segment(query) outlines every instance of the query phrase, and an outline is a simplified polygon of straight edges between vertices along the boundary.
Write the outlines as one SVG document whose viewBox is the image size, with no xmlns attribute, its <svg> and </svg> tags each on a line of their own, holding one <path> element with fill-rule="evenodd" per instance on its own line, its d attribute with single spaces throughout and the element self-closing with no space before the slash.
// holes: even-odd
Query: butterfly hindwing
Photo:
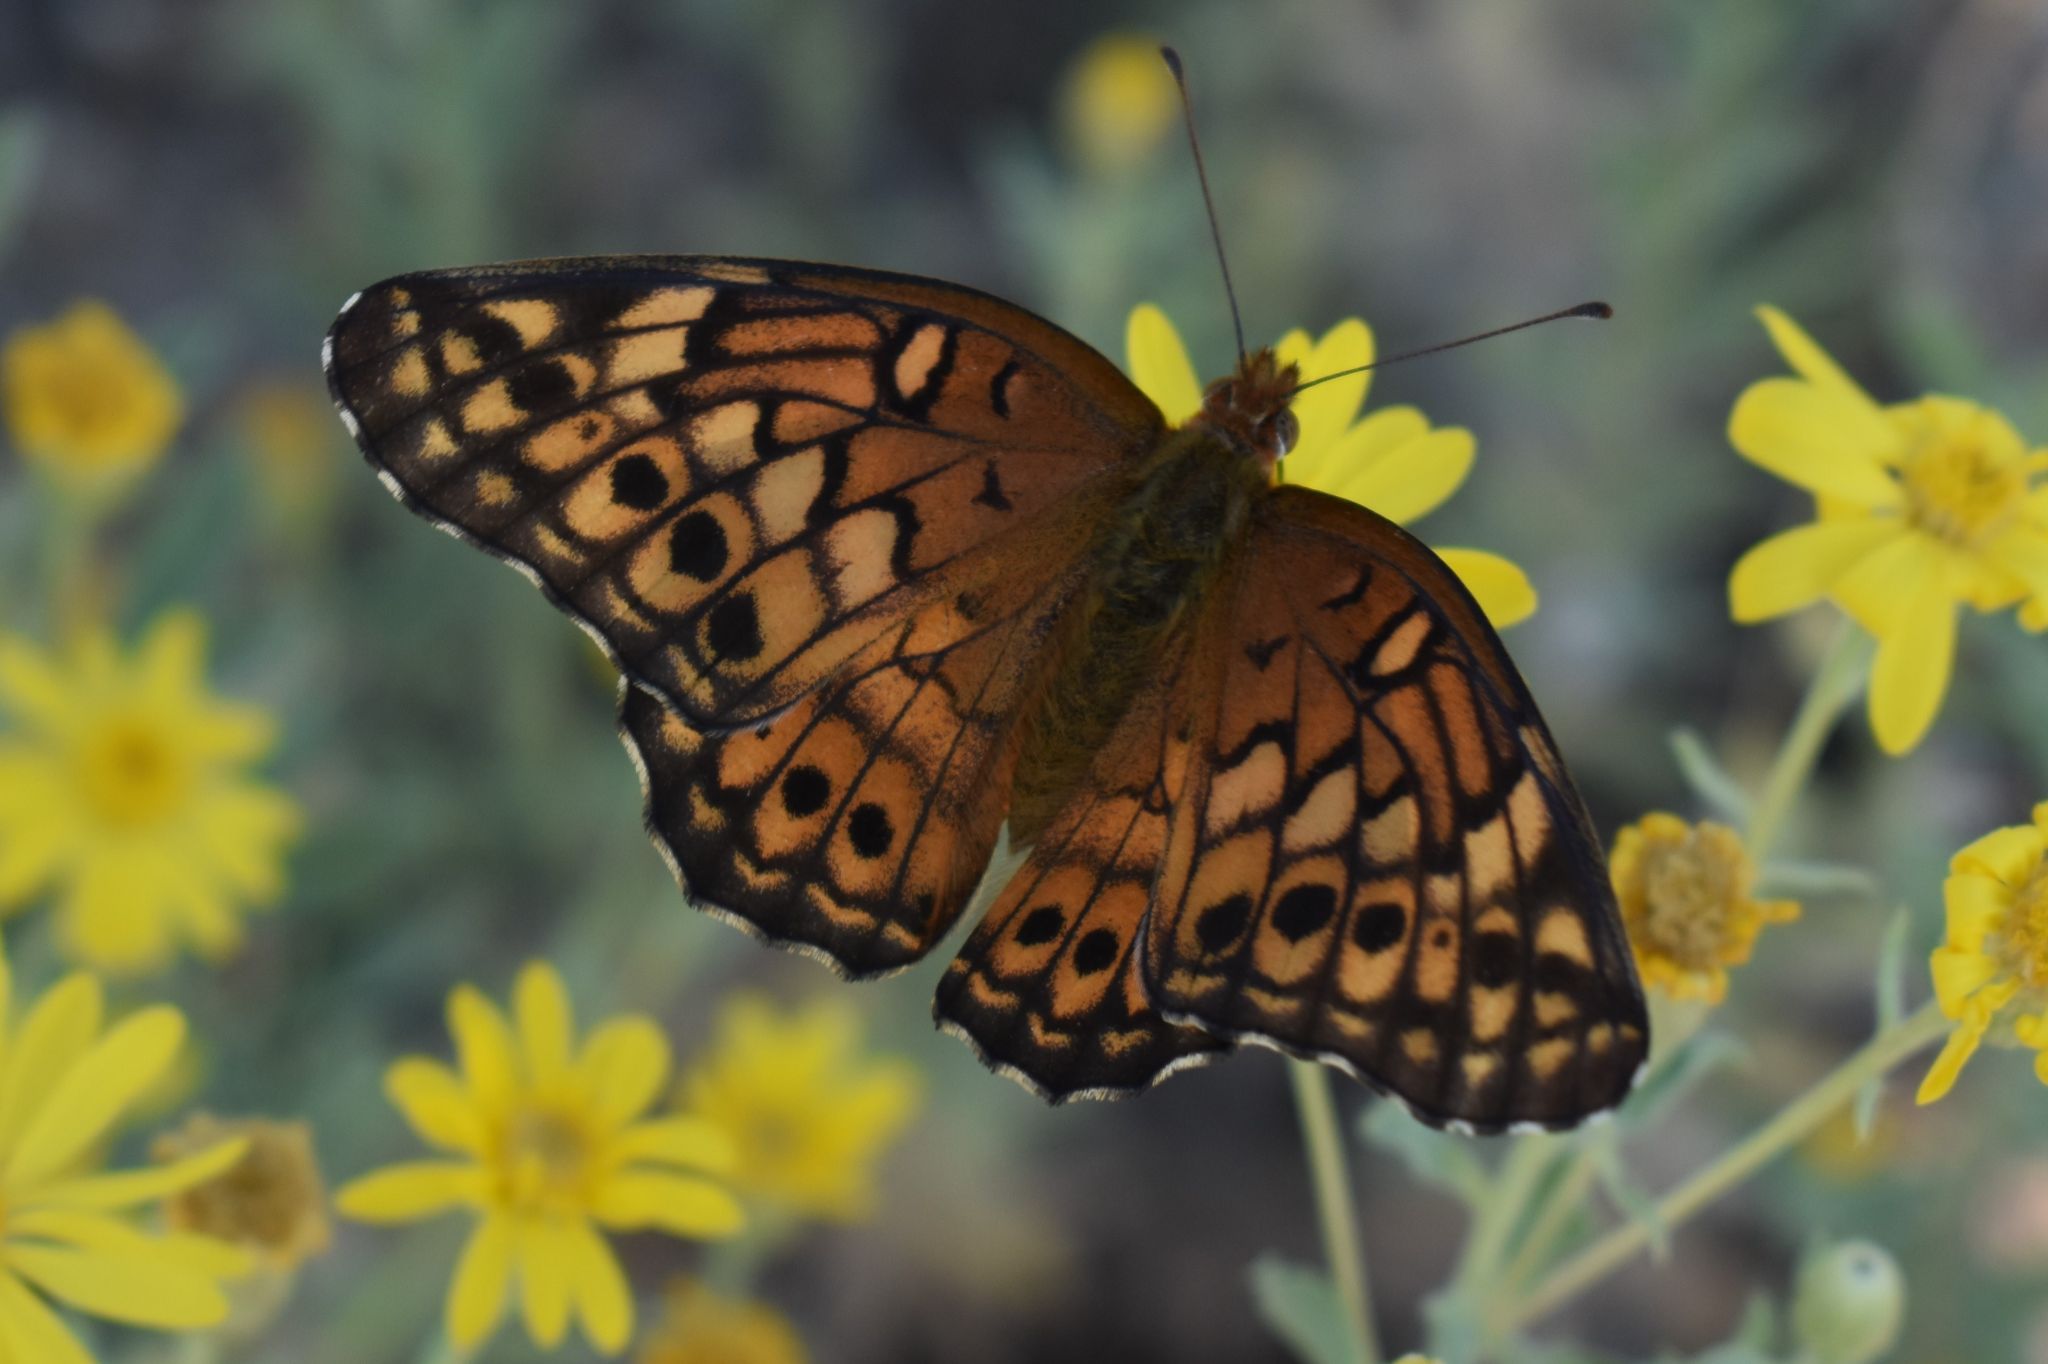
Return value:
<svg viewBox="0 0 2048 1364">
<path fill-rule="evenodd" d="M 1175 1069 L 1211 1058 L 1228 1044 L 1202 1029 L 1170 1023 L 1151 1006 L 1139 967 L 1143 927 L 1166 838 L 1167 816 L 1187 775 L 1186 686 L 1194 651 L 1183 647 L 1161 667 L 1118 725 L 1094 763 L 1085 787 L 1056 814 L 947 970 L 936 995 L 935 1015 L 942 1026 L 967 1038 L 987 1064 L 1013 1074 L 1050 1100 L 1119 1094 L 1145 1087 Z"/>
<path fill-rule="evenodd" d="M 1285 486 L 1264 498 L 1251 535 L 1209 610 L 1226 622 L 1218 683 L 1195 728 L 1192 776 L 1174 810 L 1148 923 L 1144 975 L 1154 1003 L 1170 1017 L 1343 1064 L 1431 1121 L 1491 1130 L 1518 1123 L 1567 1125 L 1620 1100 L 1644 1055 L 1647 1027 L 1634 969 L 1592 829 L 1525 688 L 1470 595 L 1433 554 L 1389 522 L 1351 503 Z"/>
<path fill-rule="evenodd" d="M 833 678 L 767 723 L 705 734 L 641 688 L 625 688 L 621 729 L 643 772 L 648 826 L 692 898 L 776 941 L 822 955 L 846 974 L 866 977 L 917 961 L 949 929 L 970 897 L 994 846 L 1008 804 L 1018 704 L 1042 673 L 1044 639 L 1079 584 L 1079 564 L 1041 555 L 1034 564 L 1066 567 L 1049 575 L 1025 569 L 960 589 L 891 627 Z"/>
<path fill-rule="evenodd" d="M 1159 413 L 1097 353 L 1040 318 L 972 290 L 882 272 L 705 257 L 617 257 L 530 263 L 403 276 L 366 290 L 345 309 L 328 338 L 328 380 L 342 412 L 387 483 L 414 509 L 519 566 L 604 643 L 629 678 L 698 725 L 736 725 L 767 717 L 815 687 L 922 603 L 931 576 L 1003 541 L 1158 439 Z"/>
</svg>

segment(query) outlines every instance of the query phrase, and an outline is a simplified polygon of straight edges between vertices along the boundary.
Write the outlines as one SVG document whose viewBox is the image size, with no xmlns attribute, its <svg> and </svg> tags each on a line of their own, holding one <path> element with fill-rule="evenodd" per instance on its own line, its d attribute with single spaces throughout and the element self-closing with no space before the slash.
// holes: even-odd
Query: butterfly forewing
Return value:
<svg viewBox="0 0 2048 1364">
<path fill-rule="evenodd" d="M 1188 791 L 1176 805 L 1150 914 L 1144 967 L 1153 1002 L 1171 1017 L 1342 1063 L 1432 1121 L 1492 1129 L 1522 1122 L 1565 1126 L 1620 1100 L 1646 1051 L 1642 998 L 1593 833 L 1533 703 L 1469 595 L 1435 556 L 1392 524 L 1359 507 L 1302 488 L 1278 488 L 1264 500 L 1247 546 L 1210 610 L 1228 623 L 1218 686 L 1197 726 Z"/>
<path fill-rule="evenodd" d="M 1006 538 L 1157 440 L 1159 413 L 1095 353 L 1051 325 L 980 293 L 872 272 L 694 256 L 546 262 L 404 276 L 366 290 L 343 311 L 328 340 L 329 385 L 368 455 L 408 505 L 522 567 L 609 648 L 627 675 L 698 725 L 736 725 L 766 717 L 813 689 L 918 605 L 933 573 L 968 556 L 998 554 Z"/>
</svg>

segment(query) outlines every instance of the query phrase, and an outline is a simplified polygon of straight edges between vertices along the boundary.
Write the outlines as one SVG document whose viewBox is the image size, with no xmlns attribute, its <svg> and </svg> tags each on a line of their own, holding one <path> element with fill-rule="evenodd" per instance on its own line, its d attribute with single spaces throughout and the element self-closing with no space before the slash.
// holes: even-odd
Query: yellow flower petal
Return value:
<svg viewBox="0 0 2048 1364">
<path fill-rule="evenodd" d="M 1858 402 L 1836 390 L 1793 379 L 1774 378 L 1753 383 L 1738 399 L 1730 418 L 1729 439 L 1740 454 L 1775 475 L 1802 488 L 1868 509 L 1895 509 L 1903 505 L 1903 492 L 1882 461 L 1897 448 L 1898 436 L 1874 407 Z"/>
<path fill-rule="evenodd" d="M 1505 629 L 1533 615 L 1538 606 L 1538 595 L 1524 571 L 1505 557 L 1485 551 L 1443 547 L 1435 552 L 1466 586 L 1496 629 Z"/>
<path fill-rule="evenodd" d="M 8 712 L 26 726 L 53 733 L 66 732 L 76 708 L 71 696 L 71 689 L 50 656 L 20 636 L 0 635 L 0 710 Z"/>
<path fill-rule="evenodd" d="M 643 1171 L 628 1171 L 613 1176 L 598 1189 L 592 1213 L 600 1223 L 617 1230 L 656 1229 L 698 1239 L 720 1239 L 738 1233 L 746 1219 L 738 1201 L 724 1189 L 704 1179 Z"/>
<path fill-rule="evenodd" d="M 577 1061 L 577 1074 L 591 1101 L 610 1126 L 629 1122 L 647 1109 L 658 1096 L 669 1069 L 670 1055 L 668 1041 L 650 1019 L 631 1016 L 611 1020 L 592 1032 Z"/>
<path fill-rule="evenodd" d="M 458 1053 L 460 1069 L 479 1108 L 488 1113 L 498 1111 L 508 1103 L 518 1084 L 517 1053 L 510 1027 L 501 1012 L 475 988 L 464 983 L 451 992 L 448 1005 L 448 1025 Z"/>
<path fill-rule="evenodd" d="M 1997 975 L 1996 963 L 1980 953 L 1943 946 L 1930 953 L 1930 973 L 1943 1014 L 1951 1018 L 1963 1017 L 1966 1000 Z"/>
<path fill-rule="evenodd" d="M 459 1259 L 447 1304 L 447 1328 L 451 1342 L 460 1350 L 469 1351 L 494 1333 L 504 1313 L 511 1278 L 516 1225 L 508 1215 L 494 1214 L 483 1219 L 469 1237 Z"/>
<path fill-rule="evenodd" d="M 393 1064 L 384 1081 L 387 1095 L 413 1129 L 427 1142 L 445 1149 L 475 1154 L 481 1149 L 485 1132 L 470 1098 L 457 1076 L 443 1063 L 424 1057 L 407 1057 Z"/>
<path fill-rule="evenodd" d="M 1953 1086 L 1962 1069 L 1976 1049 L 1981 1038 L 1982 1028 L 1960 1026 L 1951 1032 L 1942 1050 L 1924 1078 L 1916 1096 L 1916 1103 L 1922 1105 L 1934 1103 L 1946 1095 Z"/>
<path fill-rule="evenodd" d="M 534 1218 L 520 1224 L 516 1240 L 521 1299 L 526 1327 L 531 1338 L 544 1349 L 558 1348 L 566 1334 L 570 1316 L 572 1262 L 564 1223 L 554 1218 Z"/>
<path fill-rule="evenodd" d="M 2027 591 L 2037 598 L 2048 600 L 2048 531 L 2021 525 L 2009 529 L 1985 549 L 1985 553 L 1998 567 L 2024 583 Z"/>
<path fill-rule="evenodd" d="M 1355 474 L 1324 485 L 1327 490 L 1356 502 L 1406 526 L 1437 508 L 1461 486 L 1471 469 L 1476 445 L 1470 432 L 1462 428 L 1438 428 L 1386 452 L 1361 466 Z"/>
<path fill-rule="evenodd" d="M 185 1020 L 175 1008 L 160 1006 L 143 1009 L 121 1021 L 69 1069 L 24 1131 L 6 1165 L 5 1183 L 15 1190 L 39 1182 L 60 1171 L 102 1135 L 128 1105 L 162 1078 L 185 1039 Z"/>
<path fill-rule="evenodd" d="M 461 1205 L 480 1205 L 484 1202 L 485 1178 L 478 1166 L 450 1161 L 421 1161 L 388 1166 L 354 1181 L 337 1192 L 335 1205 L 345 1215 L 356 1220 L 377 1223 L 405 1222 L 430 1217 Z"/>
<path fill-rule="evenodd" d="M 566 990 L 559 974 L 546 962 L 534 961 L 524 966 L 515 984 L 515 1010 L 526 1076 L 530 1084 L 545 1087 L 556 1083 L 568 1068 L 573 1042 L 573 1020 Z"/>
<path fill-rule="evenodd" d="M 734 1167 L 737 1153 L 732 1138 L 715 1124 L 690 1117 L 674 1117 L 636 1124 L 622 1132 L 612 1146 L 613 1156 L 621 1166 L 644 1161 L 680 1165 L 715 1174 L 729 1173 Z"/>
<path fill-rule="evenodd" d="M 1951 675 L 1958 608 L 1938 581 L 1919 585 L 1907 600 L 1904 616 L 1893 633 L 1880 639 L 1870 685 L 1870 711 L 1873 727 L 1880 746 L 1891 756 L 1903 755 L 1918 744 L 1937 714 Z"/>
<path fill-rule="evenodd" d="M 1980 952 L 1987 931 L 2002 921 L 2011 908 L 2012 891 L 1990 876 L 1973 870 L 1949 875 L 1944 884 L 1945 921 L 1947 942 L 1952 946 L 1968 952 Z"/>
<path fill-rule="evenodd" d="M 2012 826 L 1995 830 L 1964 847 L 1951 859 L 1951 871 L 1958 873 L 1974 871 L 1990 877 L 2015 890 L 2025 884 L 2048 851 L 2048 836 L 2036 828 Z"/>
<path fill-rule="evenodd" d="M 213 1278 L 166 1254 L 130 1255 L 10 1242 L 5 1253 L 8 1268 L 57 1299 L 93 1315 L 128 1324 L 166 1329 L 191 1329 L 217 1324 L 227 1316 L 228 1302 Z"/>
<path fill-rule="evenodd" d="M 186 1234 L 147 1235 L 128 1223 L 103 1213 L 64 1208 L 38 1208 L 9 1214 L 8 1227 L 9 1235 L 62 1242 L 80 1249 L 133 1257 L 164 1256 L 213 1278 L 237 1277 L 253 1267 L 252 1256 L 236 1247 L 205 1236 Z"/>
<path fill-rule="evenodd" d="M 45 1184 L 35 1192 L 35 1205 L 81 1209 L 116 1209 L 161 1200 L 222 1173 L 237 1163 L 247 1151 L 247 1139 L 235 1138 L 178 1160 L 144 1169 L 87 1175 Z"/>
<path fill-rule="evenodd" d="M 91 1356 L 50 1310 L 0 1263 L 0 1358 L 14 1363 L 31 1361 L 35 1364 L 95 1364 Z"/>
<path fill-rule="evenodd" d="M 1876 404 L 1860 386 L 1791 318 L 1775 307 L 1764 305 L 1754 310 L 1765 326 L 1775 346 L 1797 374 L 1817 385 L 1840 389 L 1861 400 L 1875 411 Z"/>
<path fill-rule="evenodd" d="M 1739 624 L 1755 623 L 1800 609 L 1826 596 L 1858 561 L 1900 533 L 1897 521 L 1861 517 L 1849 520 L 1813 522 L 1777 534 L 1752 547 L 1737 563 L 1729 579 L 1731 617 Z"/>
<path fill-rule="evenodd" d="M 1180 336 L 1163 311 L 1148 303 L 1134 308 L 1127 323 L 1126 348 L 1126 369 L 1139 389 L 1156 403 L 1170 426 L 1180 426 L 1202 409 L 1202 388 Z"/>
<path fill-rule="evenodd" d="M 1899 633 L 1905 627 L 1903 619 L 1909 600 L 1929 588 L 1941 588 L 1946 580 L 1946 554 L 1942 544 L 1920 531 L 1903 529 L 1861 557 L 1838 578 L 1832 591 L 1835 600 L 1866 630 L 1881 638 Z"/>
<path fill-rule="evenodd" d="M 1315 384 L 1301 392 L 1290 405 L 1300 430 L 1296 448 L 1305 460 L 1315 460 L 1319 452 L 1329 449 L 1354 422 L 1365 400 L 1371 376 L 1370 371 Z M 1299 363 L 1301 383 L 1371 363 L 1375 353 L 1374 336 L 1363 321 L 1353 317 L 1338 324 L 1298 355 L 1282 350 L 1279 359 Z"/>
<path fill-rule="evenodd" d="M 14 1035 L 0 1077 L 0 1157 L 13 1149 L 21 1132 L 39 1112 L 47 1095 L 85 1052 L 98 1032 L 103 1009 L 102 990 L 97 978 L 82 972 L 73 974 L 42 995 Z"/>
<path fill-rule="evenodd" d="M 630 1289 L 617 1260 L 603 1239 L 586 1222 L 578 1221 L 568 1227 L 565 1245 L 573 1303 L 586 1337 L 603 1353 L 616 1354 L 625 1349 L 633 1334 L 634 1312 Z"/>
</svg>

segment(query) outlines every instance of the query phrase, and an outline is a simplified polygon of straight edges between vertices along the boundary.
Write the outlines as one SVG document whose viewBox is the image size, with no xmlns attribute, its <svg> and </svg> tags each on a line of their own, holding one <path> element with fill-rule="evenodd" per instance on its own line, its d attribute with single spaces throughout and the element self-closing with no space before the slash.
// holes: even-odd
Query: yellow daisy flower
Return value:
<svg viewBox="0 0 2048 1364">
<path fill-rule="evenodd" d="M 1406 527 L 1442 505 L 1465 481 L 1476 453 L 1473 435 L 1464 428 L 1433 428 L 1424 414 L 1410 406 L 1383 407 L 1359 419 L 1372 375 L 1370 371 L 1315 385 L 1292 402 L 1300 437 L 1278 468 L 1282 479 L 1352 500 Z M 1137 386 L 1159 406 L 1170 425 L 1180 426 L 1201 410 L 1203 390 L 1178 331 L 1159 308 L 1145 303 L 1133 310 L 1126 328 L 1127 369 Z M 1460 577 L 1497 629 L 1526 620 L 1537 608 L 1537 596 L 1525 573 L 1508 559 L 1485 551 L 1451 548 L 1435 552 Z M 1298 328 L 1284 336 L 1275 348 L 1281 364 L 1298 364 L 1304 381 L 1373 362 L 1375 343 L 1368 325 L 1355 318 L 1340 323 L 1315 341 Z"/>
<path fill-rule="evenodd" d="M 886 1146 L 912 1118 L 922 1098 L 919 1077 L 911 1064 L 891 1058 L 864 1060 L 855 1054 L 860 1028 L 849 1007 L 823 999 L 797 1012 L 781 1013 L 765 996 L 738 993 L 725 1001 L 714 1051 L 687 1077 L 681 1107 L 732 1135 L 738 1157 L 731 1177 L 735 1188 L 778 1212 L 847 1223 L 867 1217 L 874 1205 L 873 1166 Z"/>
<path fill-rule="evenodd" d="M 160 457 L 182 420 L 182 400 L 171 376 L 147 345 L 104 303 L 90 300 L 77 303 L 49 323 L 17 329 L 0 349 L 0 400 L 14 444 L 25 457 L 38 462 L 69 486 L 93 491 L 117 484 L 143 471 Z"/>
<path fill-rule="evenodd" d="M 1144 35 L 1122 31 L 1101 35 L 1084 48 L 1067 71 L 1060 97 L 1060 117 L 1067 140 L 1085 169 L 1105 177 L 1128 172 L 1151 154 L 1172 127 L 1180 106 L 1175 83 L 1161 55 L 1159 41 Z"/>
<path fill-rule="evenodd" d="M 183 944 L 216 961 L 242 942 L 241 912 L 276 901 L 282 890 L 281 852 L 300 828 L 297 807 L 277 789 L 251 780 L 244 769 L 273 746 L 276 727 L 267 712 L 214 698 L 204 688 L 204 626 L 196 614 L 176 610 L 157 619 L 132 657 L 124 657 L 104 630 L 88 633 L 62 655 L 44 652 L 23 638 L 0 635 L 0 718 L 12 718 L 14 729 L 0 732 L 0 914 L 18 910 L 49 888 L 55 890 L 59 940 L 70 955 L 109 972 L 130 973 L 160 969 Z"/>
<path fill-rule="evenodd" d="M 82 972 L 68 977 L 17 1014 L 11 1006 L 11 974 L 4 951 L 0 951 L 0 1359 L 20 1364 L 91 1364 L 91 1355 L 54 1313 L 48 1299 L 90 1316 L 164 1330 L 199 1329 L 220 1323 L 230 1310 L 221 1282 L 247 1271 L 247 1258 L 232 1248 L 199 1235 L 146 1233 L 124 1214 L 205 1181 L 240 1159 L 244 1144 L 226 1140 L 156 1168 L 108 1172 L 95 1170 L 96 1154 L 138 1097 L 170 1067 L 186 1035 L 183 1015 L 168 1006 L 142 1008 L 103 1030 L 104 997 L 97 978 Z"/>
<path fill-rule="evenodd" d="M 1652 813 L 1620 831 L 1610 855 L 1610 872 L 1627 932 L 1644 982 L 1673 999 L 1718 1003 L 1726 996 L 1727 967 L 1745 964 L 1764 925 L 1797 919 L 1801 907 L 1793 901 L 1759 901 L 1751 898 L 1756 871 L 1737 831 L 1709 821 L 1694 825 L 1667 813 Z"/>
<path fill-rule="evenodd" d="M 578 1048 L 565 986 L 552 967 L 536 961 L 517 980 L 510 1020 L 472 986 L 459 986 L 447 1008 L 460 1071 L 424 1056 L 401 1059 L 386 1074 L 387 1095 L 422 1139 L 453 1156 L 387 1167 L 351 1183 L 336 1198 L 345 1216 L 378 1223 L 406 1223 L 462 1207 L 479 1219 L 457 1266 L 447 1305 L 448 1334 L 459 1349 L 470 1350 L 494 1333 L 517 1281 L 526 1329 L 536 1344 L 552 1350 L 566 1337 L 572 1310 L 588 1340 L 603 1353 L 618 1354 L 632 1336 L 634 1313 L 631 1291 L 602 1231 L 653 1231 L 711 1240 L 734 1235 L 745 1221 L 739 1203 L 713 1178 L 732 1166 L 731 1142 L 710 1124 L 690 1118 L 642 1118 L 660 1093 L 670 1067 L 669 1045 L 651 1019 L 641 1015 L 616 1016 L 596 1028 Z"/>
<path fill-rule="evenodd" d="M 1879 640 L 1869 693 L 1873 731 L 1886 753 L 1903 754 L 1918 744 L 1938 711 L 1952 670 L 1959 605 L 1987 612 L 2028 601 L 2021 620 L 2030 628 L 2048 627 L 2048 483 L 2048 450 L 2031 451 L 2003 415 L 1966 400 L 1936 395 L 1881 407 L 1787 316 L 1767 306 L 1757 313 L 1796 376 L 1765 379 L 1744 390 L 1731 413 L 1729 439 L 1742 456 L 1816 496 L 1817 520 L 1766 539 L 1742 557 L 1730 577 L 1731 612 L 1741 624 L 1768 620 L 1828 597 Z"/>
<path fill-rule="evenodd" d="M 2032 824 L 1998 829 L 1955 854 L 1945 883 L 1946 939 L 1931 957 L 1931 972 L 1940 1010 L 1957 1025 L 1917 1092 L 1920 1104 L 1935 1102 L 1947 1093 L 1981 1042 L 2034 1048 L 2036 1076 L 2048 1084 L 2048 801 L 2034 807 Z"/>
<path fill-rule="evenodd" d="M 701 1284 L 685 1280 L 673 1286 L 666 1292 L 663 1314 L 636 1353 L 637 1364 L 807 1364 L 809 1354 L 788 1320 L 768 1304 L 722 1297 Z"/>
</svg>

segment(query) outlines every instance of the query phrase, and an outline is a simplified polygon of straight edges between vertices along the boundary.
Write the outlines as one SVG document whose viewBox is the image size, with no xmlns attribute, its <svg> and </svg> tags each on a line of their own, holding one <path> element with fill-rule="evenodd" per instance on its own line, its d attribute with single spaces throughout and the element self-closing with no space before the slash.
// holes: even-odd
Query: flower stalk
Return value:
<svg viewBox="0 0 2048 1364">
<path fill-rule="evenodd" d="M 1369 1283 L 1352 1188 L 1327 1070 L 1314 1062 L 1288 1061 L 1324 1245 L 1326 1265 L 1345 1316 L 1356 1364 L 1379 1364 L 1383 1357 L 1371 1316 Z"/>
<path fill-rule="evenodd" d="M 1744 842 L 1758 866 L 1763 867 L 1796 799 L 1806 786 L 1825 742 L 1866 681 L 1872 656 L 1871 640 L 1845 620 L 1813 676 L 1775 756 L 1751 815 Z"/>
</svg>

